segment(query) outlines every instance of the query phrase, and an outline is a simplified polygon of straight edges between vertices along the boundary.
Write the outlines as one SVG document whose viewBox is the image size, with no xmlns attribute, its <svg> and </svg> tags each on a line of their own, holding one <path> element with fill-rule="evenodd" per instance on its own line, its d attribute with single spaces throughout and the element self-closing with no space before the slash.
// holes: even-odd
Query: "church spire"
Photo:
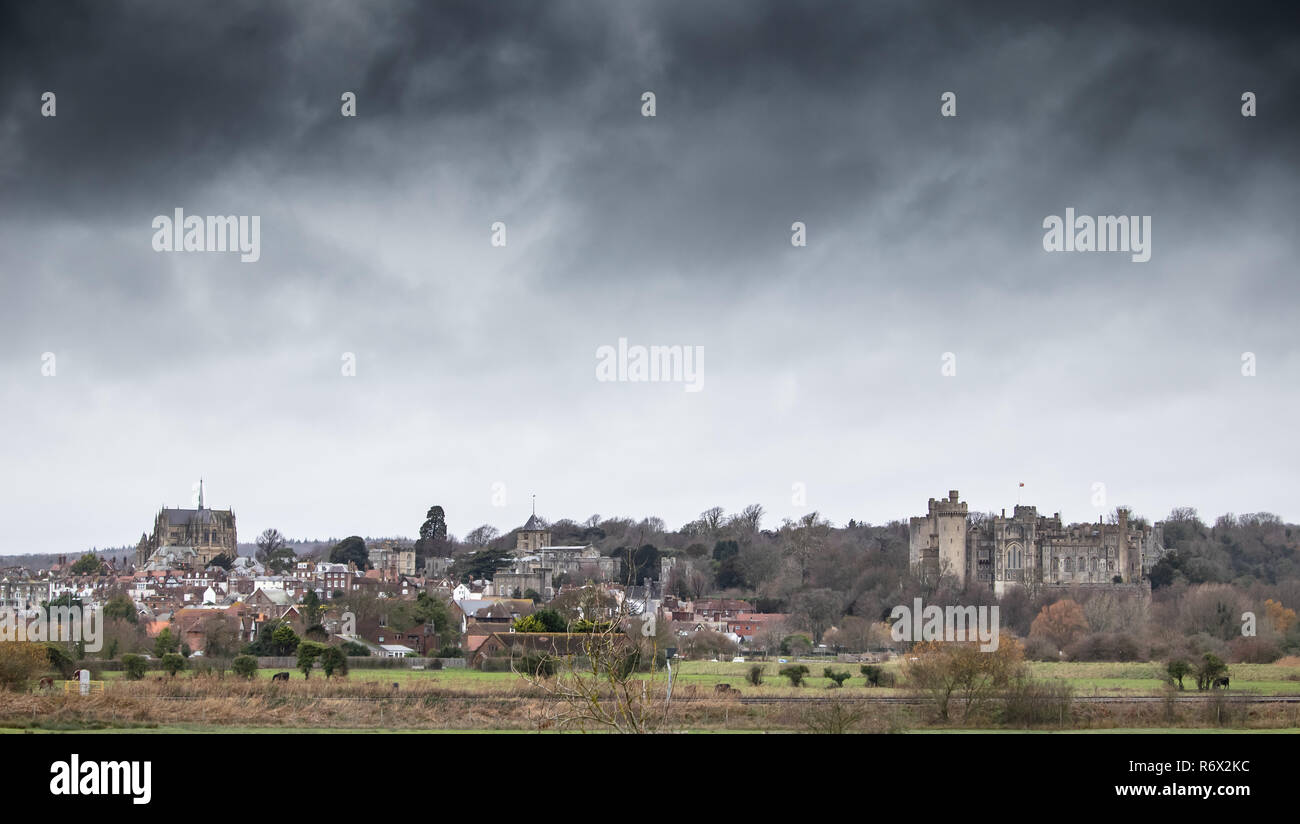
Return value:
<svg viewBox="0 0 1300 824">
<path fill-rule="evenodd" d="M 204 508 L 203 490 L 203 479 L 201 478 L 200 480 L 198 502 L 198 509 L 201 510 Z"/>
</svg>

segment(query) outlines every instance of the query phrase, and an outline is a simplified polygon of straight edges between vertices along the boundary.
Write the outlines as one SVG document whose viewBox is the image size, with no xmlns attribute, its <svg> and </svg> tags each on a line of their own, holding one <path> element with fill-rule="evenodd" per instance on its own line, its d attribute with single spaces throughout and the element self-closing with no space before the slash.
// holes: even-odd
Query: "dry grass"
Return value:
<svg viewBox="0 0 1300 824">
<path fill-rule="evenodd" d="M 159 727 L 411 730 L 552 730 L 556 714 L 543 693 L 515 675 L 464 674 L 454 678 L 366 678 L 293 680 L 287 683 L 208 676 L 107 681 L 104 692 L 85 696 L 62 692 L 0 694 L 0 727 L 60 729 Z M 851 697 L 906 695 L 905 690 L 791 688 L 773 679 L 757 690 L 742 682 L 737 664 L 734 669 L 717 666 L 715 671 L 695 672 L 675 683 L 667 730 L 708 730 L 802 731 L 819 725 L 843 726 L 862 731 L 898 731 L 912 728 L 951 729 L 955 727 L 926 727 L 924 706 L 870 705 L 860 714 L 844 712 L 827 720 L 823 707 Z M 1177 729 L 1215 727 L 1246 729 L 1300 728 L 1300 705 L 1233 703 L 1232 696 L 1210 696 L 1215 702 L 1125 704 L 1075 702 L 1063 720 L 1066 729 L 1100 730 L 1122 728 Z M 1234 665 L 1233 677 L 1278 677 L 1278 669 L 1296 670 L 1281 662 L 1271 665 Z M 816 706 L 803 703 L 745 704 L 739 697 L 820 698 Z M 1096 676 L 1093 665 L 1052 665 L 1060 676 Z M 714 693 L 717 683 L 731 683 L 740 690 L 739 696 Z M 663 680 L 653 686 L 652 704 L 663 706 Z M 990 717 L 973 723 L 986 727 L 995 725 Z M 1131 675 L 1124 667 L 1110 672 Z"/>
<path fill-rule="evenodd" d="M 261 679 L 250 681 L 228 677 L 109 682 L 104 692 L 83 696 L 60 692 L 6 694 L 0 704 L 0 726 L 69 729 L 92 727 L 201 725 L 251 727 L 380 729 L 541 730 L 552 728 L 554 716 L 543 693 L 520 680 L 508 689 L 498 684 L 489 692 L 448 689 L 429 683 L 409 682 L 394 690 L 388 682 L 317 679 L 277 684 Z M 715 699 L 711 692 L 688 685 L 674 690 L 670 728 L 712 728 L 724 726 L 735 713 L 735 700 Z M 664 698 L 661 690 L 650 698 L 658 707 Z"/>
</svg>

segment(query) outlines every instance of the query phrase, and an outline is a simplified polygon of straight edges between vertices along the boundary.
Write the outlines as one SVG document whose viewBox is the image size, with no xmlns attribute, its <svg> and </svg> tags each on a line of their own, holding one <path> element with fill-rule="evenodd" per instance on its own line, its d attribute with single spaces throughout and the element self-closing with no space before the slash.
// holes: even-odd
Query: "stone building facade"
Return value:
<svg viewBox="0 0 1300 824">
<path fill-rule="evenodd" d="M 239 554 L 234 510 L 215 510 L 204 507 L 202 485 L 200 485 L 198 509 L 184 509 L 162 508 L 156 516 L 152 534 L 142 535 L 136 550 L 135 562 L 137 567 L 145 567 L 153 556 L 161 551 L 169 557 L 186 556 L 189 565 L 205 566 L 218 556 L 224 554 L 233 559 Z M 192 553 L 183 551 L 187 547 Z"/>
<path fill-rule="evenodd" d="M 517 534 L 516 545 L 516 554 L 522 554 L 533 553 L 551 544 L 552 534 L 543 521 L 533 513 Z"/>
<path fill-rule="evenodd" d="M 407 544 L 395 541 L 378 541 L 371 544 L 369 548 L 369 561 L 374 569 L 379 570 L 384 580 L 396 580 L 402 576 L 416 576 L 416 560 L 414 548 Z"/>
<path fill-rule="evenodd" d="M 973 519 L 955 489 L 944 499 L 930 499 L 927 515 L 910 518 L 909 559 L 914 569 L 930 575 L 949 574 L 961 583 L 978 582 L 1000 594 L 1014 586 L 1142 585 L 1143 577 L 1164 551 L 1162 526 L 1132 521 L 1128 510 L 1118 508 L 1116 522 L 1063 525 L 1059 512 L 1050 517 L 1037 514 L 1036 506 L 1016 506 L 1011 514 Z"/>
<path fill-rule="evenodd" d="M 580 583 L 585 581 L 606 582 L 615 580 L 619 567 L 619 559 L 602 555 L 594 545 L 577 545 L 555 546 L 551 544 L 552 534 L 545 522 L 533 513 L 517 535 L 513 562 L 507 569 L 495 573 L 494 580 L 501 594 L 508 594 L 518 589 L 521 593 L 532 588 L 548 599 L 556 592 L 556 581 L 566 574 L 571 582 Z"/>
</svg>

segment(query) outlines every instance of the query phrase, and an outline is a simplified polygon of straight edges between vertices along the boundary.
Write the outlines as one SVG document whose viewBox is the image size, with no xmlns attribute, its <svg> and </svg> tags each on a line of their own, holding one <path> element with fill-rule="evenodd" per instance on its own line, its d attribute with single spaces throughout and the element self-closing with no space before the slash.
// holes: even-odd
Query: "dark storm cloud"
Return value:
<svg viewBox="0 0 1300 824">
<path fill-rule="evenodd" d="M 554 516 L 618 511 L 684 520 L 708 505 L 764 502 L 781 517 L 792 481 L 810 482 L 814 505 L 836 519 L 900 517 L 951 486 L 973 487 L 972 506 L 988 509 L 1017 472 L 1041 472 L 1046 507 L 1077 516 L 1097 476 L 1130 490 L 1137 506 L 1277 507 L 1297 445 L 1280 423 L 1298 368 L 1293 337 L 1300 52 L 1286 4 L 980 3 L 520 2 L 168 4 L 6 4 L 0 12 L 0 363 L 17 434 L 0 457 L 40 471 L 0 491 L 34 513 L 17 535 L 44 539 L 42 505 L 58 512 L 72 472 L 122 473 L 93 528 L 63 539 L 107 543 L 139 533 L 140 505 L 203 470 L 248 513 L 240 531 L 274 525 L 294 534 L 412 531 L 431 494 L 445 495 L 459 532 L 487 519 L 507 528 L 513 515 L 489 508 L 487 487 L 496 480 L 554 495 Z M 594 383 L 592 351 L 619 338 L 707 347 L 706 390 L 695 396 Z M 1070 206 L 1092 214 L 1154 215 L 1153 262 L 1043 253 L 1041 220 Z M 180 205 L 191 214 L 261 214 L 263 261 L 152 252 L 149 220 Z M 1239 430 L 1270 438 L 1277 456 L 1262 465 L 1248 444 L 1210 480 L 1178 446 L 1221 444 Z M 1261 350 L 1260 386 L 1243 388 L 1236 359 L 1250 347 Z M 60 353 L 58 380 L 32 384 L 37 354 Z M 938 384 L 938 356 L 956 351 L 962 379 Z M 357 381 L 339 378 L 341 353 L 360 354 Z M 488 225 L 508 223 L 509 248 L 488 247 Z M 43 90 L 58 92 L 58 118 L 38 117 Z M 942 91 L 958 93 L 958 118 L 938 117 Z M 1257 92 L 1261 117 L 1239 117 L 1240 95 Z M 359 118 L 339 117 L 341 92 L 357 92 Z M 792 221 L 807 222 L 810 246 L 790 247 Z M 640 117 L 645 90 L 657 93 L 658 117 Z"/>
</svg>

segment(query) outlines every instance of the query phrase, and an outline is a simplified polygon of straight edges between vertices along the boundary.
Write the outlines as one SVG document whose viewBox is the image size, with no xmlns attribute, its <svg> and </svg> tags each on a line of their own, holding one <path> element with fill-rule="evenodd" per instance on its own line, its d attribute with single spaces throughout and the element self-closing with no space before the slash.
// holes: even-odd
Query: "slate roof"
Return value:
<svg viewBox="0 0 1300 824">
<path fill-rule="evenodd" d="M 524 531 L 544 531 L 548 528 L 543 521 L 534 514 L 530 516 L 523 528 Z"/>
</svg>

